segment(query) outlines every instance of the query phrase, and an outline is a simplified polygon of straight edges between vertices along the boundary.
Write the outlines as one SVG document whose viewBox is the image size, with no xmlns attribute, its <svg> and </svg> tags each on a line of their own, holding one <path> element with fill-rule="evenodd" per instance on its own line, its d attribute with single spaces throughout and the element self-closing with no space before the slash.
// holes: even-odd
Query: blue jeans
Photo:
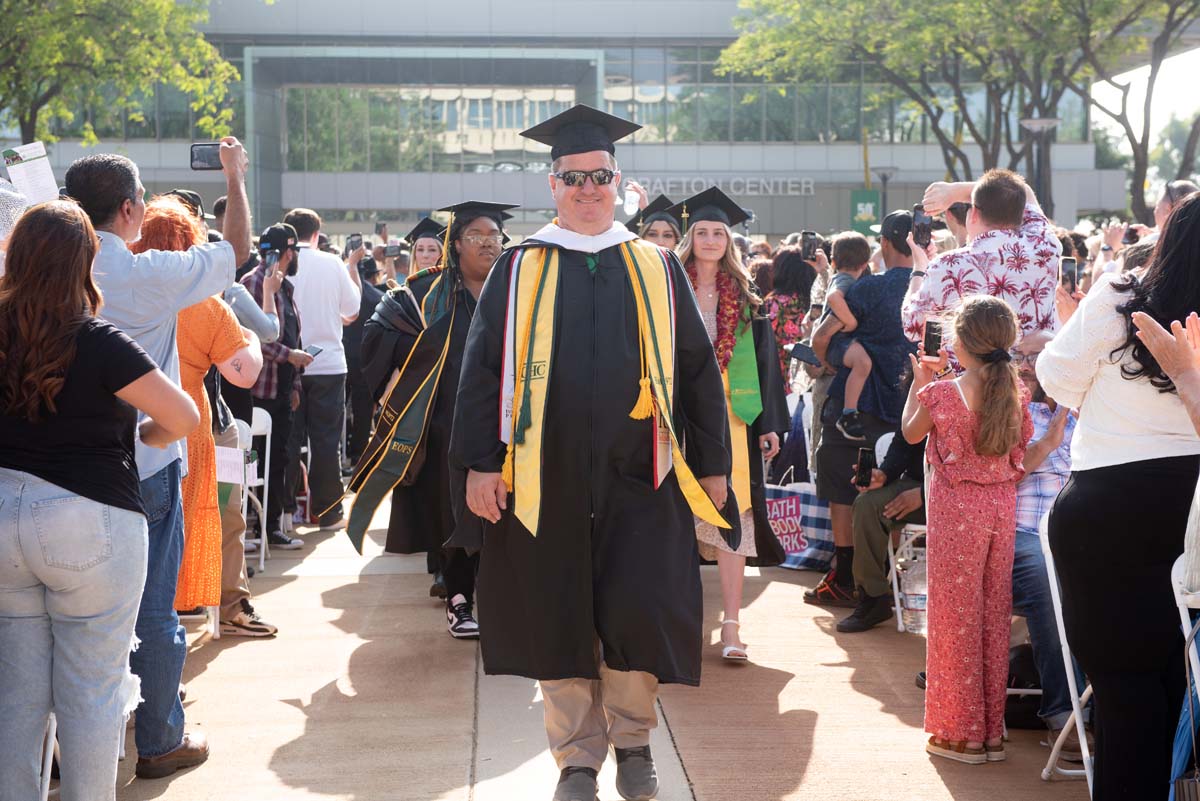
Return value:
<svg viewBox="0 0 1200 801">
<path fill-rule="evenodd" d="M 153 757 L 172 751 L 182 743 L 184 731 L 184 712 L 178 693 L 187 648 L 184 628 L 180 626 L 174 603 L 184 544 L 183 513 L 181 501 L 181 463 L 178 460 L 141 482 L 140 488 L 149 528 L 148 569 L 136 624 L 136 633 L 141 642 L 139 648 L 130 657 L 131 670 L 140 678 L 143 701 L 136 713 L 135 740 L 139 757 Z"/>
<path fill-rule="evenodd" d="M 1019 528 L 1016 533 L 1012 580 L 1013 588 L 1013 613 L 1025 617 L 1043 692 L 1039 715 L 1050 728 L 1059 729 L 1065 726 L 1072 709 L 1070 690 L 1062 658 L 1062 649 L 1053 608 L 1048 575 L 1038 532 Z M 1082 691 L 1084 678 L 1077 668 L 1077 687 Z"/>
<path fill-rule="evenodd" d="M 146 570 L 147 526 L 142 514 L 98 503 L 24 472 L 0 468 L 0 801 L 24 801 L 38 797 L 41 748 L 49 712 L 56 714 L 61 755 L 61 794 L 64 799 L 95 801 L 114 799 L 119 742 L 125 716 L 137 704 L 138 686 L 128 667 L 136 614 Z"/>
</svg>

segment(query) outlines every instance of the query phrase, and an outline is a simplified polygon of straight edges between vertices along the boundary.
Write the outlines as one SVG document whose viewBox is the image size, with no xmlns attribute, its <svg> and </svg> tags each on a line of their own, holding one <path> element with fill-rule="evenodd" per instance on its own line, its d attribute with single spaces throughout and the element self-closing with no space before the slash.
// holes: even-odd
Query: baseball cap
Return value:
<svg viewBox="0 0 1200 801">
<path fill-rule="evenodd" d="M 273 250 L 283 251 L 287 249 L 298 250 L 296 231 L 293 226 L 285 223 L 275 223 L 263 231 L 260 237 L 259 248 L 260 252 L 269 252 Z"/>
<path fill-rule="evenodd" d="M 211 214 L 206 213 L 201 196 L 196 191 L 185 189 L 173 189 L 164 194 L 172 195 L 181 199 L 184 203 L 190 207 L 197 217 L 206 220 L 215 220 L 216 218 Z"/>
<path fill-rule="evenodd" d="M 913 218 L 911 212 L 904 210 L 898 210 L 888 214 L 879 225 L 870 227 L 874 233 L 894 244 L 904 244 L 908 235 L 912 229 Z"/>
</svg>

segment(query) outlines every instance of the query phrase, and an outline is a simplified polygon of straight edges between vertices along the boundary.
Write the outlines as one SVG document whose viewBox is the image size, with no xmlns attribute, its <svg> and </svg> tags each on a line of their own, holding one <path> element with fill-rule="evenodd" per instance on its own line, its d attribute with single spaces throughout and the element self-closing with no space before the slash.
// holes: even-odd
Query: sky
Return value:
<svg viewBox="0 0 1200 801">
<path fill-rule="evenodd" d="M 1196 77 L 1200 72 L 1200 48 L 1166 59 L 1163 63 L 1156 83 L 1151 112 L 1152 147 L 1157 144 L 1159 131 L 1166 125 L 1172 114 L 1182 119 L 1191 120 L 1200 108 L 1200 92 L 1195 91 Z M 1119 80 L 1131 82 L 1133 87 L 1130 95 L 1131 121 L 1136 132 L 1142 125 L 1142 106 L 1144 102 L 1146 81 L 1149 71 L 1147 66 L 1119 75 Z M 1093 97 L 1115 109 L 1119 104 L 1120 92 L 1106 85 L 1097 84 L 1093 89 Z M 1093 108 L 1092 119 L 1094 124 L 1112 131 L 1124 138 L 1120 128 L 1103 112 Z"/>
</svg>

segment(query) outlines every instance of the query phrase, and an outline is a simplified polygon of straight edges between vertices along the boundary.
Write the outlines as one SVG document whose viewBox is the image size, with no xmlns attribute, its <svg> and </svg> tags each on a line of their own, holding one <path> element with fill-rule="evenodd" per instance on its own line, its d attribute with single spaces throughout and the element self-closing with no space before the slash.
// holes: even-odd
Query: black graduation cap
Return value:
<svg viewBox="0 0 1200 801">
<path fill-rule="evenodd" d="M 697 222 L 706 221 L 716 221 L 731 227 L 750 219 L 751 215 L 717 187 L 713 186 L 669 208 L 668 213 L 682 221 L 684 229 Z"/>
<path fill-rule="evenodd" d="M 615 153 L 614 143 L 640 129 L 640 125 L 583 104 L 578 104 L 568 110 L 524 131 L 520 136 L 551 146 L 551 159 L 558 159 L 562 156 L 603 150 L 611 154 Z"/>
<path fill-rule="evenodd" d="M 441 239 L 445 231 L 445 227 L 428 217 L 424 217 L 418 222 L 416 226 L 405 235 L 404 239 L 411 247 L 420 238 L 428 238 Z"/>
<path fill-rule="evenodd" d="M 469 200 L 438 209 L 438 211 L 449 212 L 457 216 L 479 213 L 484 214 L 497 214 L 501 220 L 511 219 L 513 215 L 505 213 L 508 210 L 518 208 L 520 204 L 511 204 Z"/>
<path fill-rule="evenodd" d="M 669 220 L 675 227 L 680 227 L 680 221 L 666 212 L 674 203 L 664 195 L 660 194 L 637 213 L 625 224 L 632 233 L 639 233 L 643 226 L 658 220 Z"/>
<path fill-rule="evenodd" d="M 513 215 L 506 213 L 507 210 L 518 208 L 520 204 L 511 204 L 470 200 L 438 209 L 438 211 L 448 212 L 457 217 L 461 217 L 465 215 L 474 217 L 487 215 L 498 217 L 501 222 L 511 219 Z M 502 244 L 507 245 L 511 240 L 508 234 L 502 230 Z"/>
</svg>

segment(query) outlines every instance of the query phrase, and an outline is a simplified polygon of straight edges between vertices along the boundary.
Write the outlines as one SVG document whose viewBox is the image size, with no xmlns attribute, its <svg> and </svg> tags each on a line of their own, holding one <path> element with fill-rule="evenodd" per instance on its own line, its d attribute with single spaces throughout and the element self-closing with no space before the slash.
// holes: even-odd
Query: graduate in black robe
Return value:
<svg viewBox="0 0 1200 801">
<path fill-rule="evenodd" d="M 698 519 L 697 531 L 702 557 L 717 561 L 721 577 L 723 612 L 721 640 L 723 659 L 742 662 L 748 659 L 747 647 L 740 639 L 738 628 L 742 598 L 742 581 L 747 561 L 766 566 L 780 564 L 787 555 L 768 524 L 763 459 L 777 455 L 781 437 L 790 427 L 785 393 L 777 363 L 777 350 L 771 324 L 757 312 L 761 303 L 733 239 L 732 227 L 748 219 L 750 215 L 716 186 L 685 199 L 663 213 L 680 220 L 686 232 L 678 249 L 695 292 L 723 375 L 725 397 L 729 405 L 733 493 L 736 507 L 730 514 L 741 526 L 740 544 L 732 549 L 714 526 Z"/>
<path fill-rule="evenodd" d="M 502 225 L 513 205 L 470 201 L 441 209 L 454 214 L 447 237 L 448 249 L 443 266 L 420 271 L 409 277 L 400 292 L 407 291 L 420 309 L 432 334 L 435 323 L 453 312 L 448 330 L 434 346 L 439 348 L 446 337 L 445 358 L 429 410 L 419 456 L 403 482 L 392 489 L 392 505 L 385 550 L 393 554 L 431 553 L 436 556 L 447 599 L 447 629 L 457 639 L 477 639 L 480 630 L 473 614 L 478 557 L 460 548 L 443 548 L 454 528 L 448 452 L 463 351 L 483 280 L 502 249 L 504 240 Z M 387 302 L 364 328 L 365 371 L 377 398 L 381 399 L 394 372 L 404 366 L 415 344 L 416 336 L 402 334 L 399 326 L 386 325 Z"/>
<path fill-rule="evenodd" d="M 679 464 L 655 490 L 655 427 L 653 419 L 632 419 L 629 412 L 639 398 L 640 358 L 638 311 L 620 245 L 637 237 L 612 219 L 619 180 L 611 142 L 638 127 L 581 105 L 525 134 L 554 146 L 551 185 L 560 217 L 501 258 L 485 285 L 468 338 L 455 413 L 451 458 L 467 470 L 467 504 L 485 519 L 478 590 L 484 669 L 489 674 L 513 674 L 541 680 L 549 743 L 562 772 L 557 798 L 586 797 L 611 743 L 617 750 L 618 786 L 628 799 L 657 787 L 648 745 L 658 682 L 699 684 L 702 635 L 701 586 L 692 512 L 678 482 Z M 509 279 L 517 261 L 529 247 L 556 251 L 560 265 L 548 369 L 538 363 L 535 380 L 547 380 L 540 458 L 541 474 L 540 519 L 532 533 L 513 512 L 527 486 L 518 481 L 514 495 L 507 494 L 501 476 L 507 451 L 500 432 Z M 721 507 L 729 469 L 724 396 L 713 352 L 685 275 L 673 254 L 642 244 L 667 263 L 674 292 L 675 339 L 673 408 L 676 427 L 691 430 L 688 459 L 712 501 Z"/>
</svg>

